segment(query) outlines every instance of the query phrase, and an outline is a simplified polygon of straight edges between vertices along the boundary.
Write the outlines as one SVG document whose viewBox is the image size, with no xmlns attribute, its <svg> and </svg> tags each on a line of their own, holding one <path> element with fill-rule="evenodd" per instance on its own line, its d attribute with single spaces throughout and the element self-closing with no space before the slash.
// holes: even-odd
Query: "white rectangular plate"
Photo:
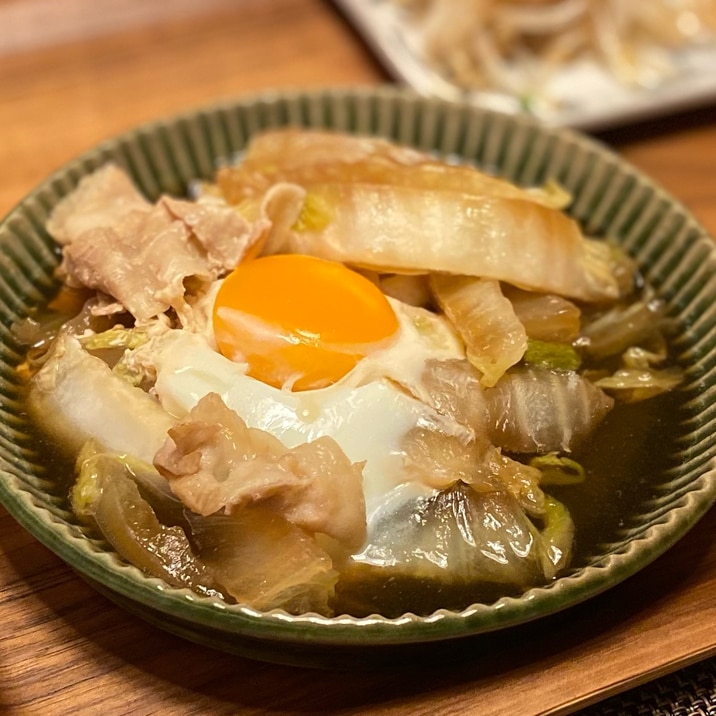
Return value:
<svg viewBox="0 0 716 716">
<path fill-rule="evenodd" d="M 705 105 L 716 101 L 716 42 L 686 48 L 672 54 L 674 74 L 655 87 L 641 88 L 625 86 L 594 62 L 584 61 L 576 62 L 557 72 L 548 86 L 551 102 L 538 102 L 531 112 L 549 124 L 573 127 L 587 131 L 596 131 Z M 466 91 L 440 76 L 421 53 L 419 32 L 404 21 L 399 7 L 388 0 L 333 0 L 364 38 L 391 75 L 423 95 L 454 101 L 468 101 L 481 106 L 516 113 L 523 108 L 517 98 L 497 92 Z"/>
</svg>

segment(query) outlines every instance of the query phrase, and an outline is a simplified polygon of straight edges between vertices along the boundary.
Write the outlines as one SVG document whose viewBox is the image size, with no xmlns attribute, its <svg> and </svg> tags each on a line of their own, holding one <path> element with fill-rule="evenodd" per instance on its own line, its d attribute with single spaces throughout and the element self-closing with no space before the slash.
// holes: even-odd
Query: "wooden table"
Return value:
<svg viewBox="0 0 716 716">
<path fill-rule="evenodd" d="M 164 633 L 127 614 L 95 592 L 0 509 L 0 713 L 205 714 L 508 714 L 561 713 L 716 652 L 716 514 L 714 510 L 675 548 L 637 576 L 604 595 L 555 617 L 519 629 L 490 642 L 489 654 L 461 648 L 458 664 L 367 672 L 322 672 L 263 664 L 201 648 Z M 139 123 L 179 110 L 270 87 L 277 88 L 379 83 L 388 79 L 335 9 L 323 0 L 175 0 L 169 4 L 135 0 L 0 0 L 0 216 L 60 164 L 100 140 Z M 712 233 L 716 233 L 716 107 L 607 134 L 603 138 L 683 201 Z"/>
</svg>

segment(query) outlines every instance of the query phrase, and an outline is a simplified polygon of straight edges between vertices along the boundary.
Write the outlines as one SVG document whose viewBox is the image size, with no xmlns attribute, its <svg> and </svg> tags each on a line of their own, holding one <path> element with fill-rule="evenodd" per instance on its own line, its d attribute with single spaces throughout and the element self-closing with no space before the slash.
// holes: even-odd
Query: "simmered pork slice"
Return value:
<svg viewBox="0 0 716 716">
<path fill-rule="evenodd" d="M 265 431 L 247 427 L 244 421 L 224 404 L 218 394 L 210 393 L 200 400 L 187 417 L 169 430 L 169 437 L 154 459 L 155 466 L 168 480 L 172 491 L 189 509 L 201 515 L 220 513 L 234 514 L 251 505 L 259 505 L 281 515 L 290 522 L 312 533 L 328 534 L 349 549 L 360 548 L 366 537 L 366 517 L 362 481 L 362 464 L 352 464 L 334 440 L 326 436 L 288 450 L 278 439 Z"/>
<path fill-rule="evenodd" d="M 173 217 L 182 222 L 185 226 L 204 248 L 209 269 L 213 272 L 220 272 L 233 269 L 241 260 L 250 246 L 256 241 L 265 221 L 254 229 L 235 209 L 216 203 L 203 203 L 180 200 L 165 196 L 159 202 Z"/>
<path fill-rule="evenodd" d="M 57 204 L 47 222 L 47 230 L 59 244 L 63 245 L 71 243 L 85 232 L 94 229 L 113 226 L 129 213 L 136 211 L 149 211 L 151 206 L 134 185 L 128 175 L 116 165 L 108 164 L 82 179 L 75 190 Z"/>
<path fill-rule="evenodd" d="M 267 231 L 270 222 L 262 213 L 255 222 L 249 222 L 233 209 L 217 202 L 188 202 L 163 196 L 156 205 L 149 204 L 135 188 L 126 174 L 115 166 L 109 165 L 82 179 L 75 191 L 58 204 L 47 224 L 49 232 L 65 246 L 60 270 L 66 277 L 68 284 L 93 288 L 114 298 L 139 320 L 146 320 L 173 308 L 181 313 L 185 304 L 186 278 L 196 278 L 200 284 L 209 282 L 235 267 Z"/>
<path fill-rule="evenodd" d="M 133 211 L 115 222 L 113 226 L 97 227 L 86 231 L 65 247 L 60 271 L 66 274 L 68 284 L 96 289 L 113 297 L 139 320 L 145 320 L 161 314 L 169 308 L 183 306 L 185 289 L 184 280 L 190 275 L 208 283 L 212 277 L 205 259 L 198 247 L 190 241 L 189 232 L 183 224 L 168 217 L 163 208 L 154 208 L 149 211 Z"/>
</svg>

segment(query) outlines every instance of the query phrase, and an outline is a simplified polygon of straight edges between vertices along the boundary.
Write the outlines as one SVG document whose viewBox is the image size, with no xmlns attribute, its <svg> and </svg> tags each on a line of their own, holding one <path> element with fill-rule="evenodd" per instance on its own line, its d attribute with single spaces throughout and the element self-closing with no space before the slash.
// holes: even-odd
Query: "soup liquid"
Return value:
<svg viewBox="0 0 716 716">
<path fill-rule="evenodd" d="M 673 460 L 679 394 L 678 390 L 640 403 L 616 405 L 587 443 L 571 456 L 585 468 L 586 478 L 583 483 L 565 486 L 544 486 L 544 490 L 564 504 L 569 510 L 575 524 L 575 549 L 568 573 L 587 565 L 604 551 L 603 546 L 619 540 L 619 530 L 628 525 L 630 517 L 640 513 L 640 505 L 654 495 L 654 487 L 661 481 L 663 473 Z M 336 613 L 346 612 L 360 617 L 378 613 L 396 618 L 407 611 L 426 616 L 439 608 L 461 610 L 476 602 L 490 603 L 504 596 L 520 596 L 513 586 L 494 584 L 439 583 L 435 581 L 383 574 L 376 568 L 362 568 L 352 571 L 347 580 L 339 581 Z"/>
<path fill-rule="evenodd" d="M 676 433 L 679 394 L 677 390 L 663 396 L 631 405 L 617 405 L 583 448 L 572 456 L 584 466 L 587 476 L 583 483 L 567 486 L 544 486 L 546 491 L 567 506 L 575 523 L 575 549 L 569 572 L 584 566 L 603 551 L 600 546 L 619 539 L 618 533 L 640 509 L 640 504 L 651 497 L 665 470 L 673 461 L 674 448 L 673 437 Z M 496 584 L 445 583 L 388 574 L 381 570 L 359 567 L 338 582 L 335 606 L 335 614 L 347 613 L 358 617 L 378 613 L 394 618 L 406 612 L 429 614 L 439 608 L 460 610 L 476 602 L 489 603 L 503 596 L 518 596 L 513 587 Z M 38 463 L 46 467 L 48 476 L 56 485 L 55 494 L 64 499 L 66 508 L 70 510 L 69 493 L 74 481 L 73 461 L 37 430 Z"/>
</svg>

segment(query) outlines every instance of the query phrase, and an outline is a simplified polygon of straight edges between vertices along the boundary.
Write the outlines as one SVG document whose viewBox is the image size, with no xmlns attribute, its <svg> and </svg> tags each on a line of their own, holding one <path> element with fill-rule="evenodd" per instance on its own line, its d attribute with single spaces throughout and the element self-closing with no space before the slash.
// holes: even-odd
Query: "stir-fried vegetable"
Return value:
<svg viewBox="0 0 716 716">
<path fill-rule="evenodd" d="M 528 105 L 543 93 L 553 75 L 571 63 L 595 62 L 611 76 L 626 84 L 650 87 L 673 74 L 676 64 L 667 51 L 712 39 L 716 26 L 716 4 L 711 0 L 655 0 L 627 3 L 622 0 L 500 0 L 392 0 L 411 11 L 409 17 L 418 33 L 428 61 L 453 82 L 465 88 L 498 90 L 522 98 Z"/>
</svg>

